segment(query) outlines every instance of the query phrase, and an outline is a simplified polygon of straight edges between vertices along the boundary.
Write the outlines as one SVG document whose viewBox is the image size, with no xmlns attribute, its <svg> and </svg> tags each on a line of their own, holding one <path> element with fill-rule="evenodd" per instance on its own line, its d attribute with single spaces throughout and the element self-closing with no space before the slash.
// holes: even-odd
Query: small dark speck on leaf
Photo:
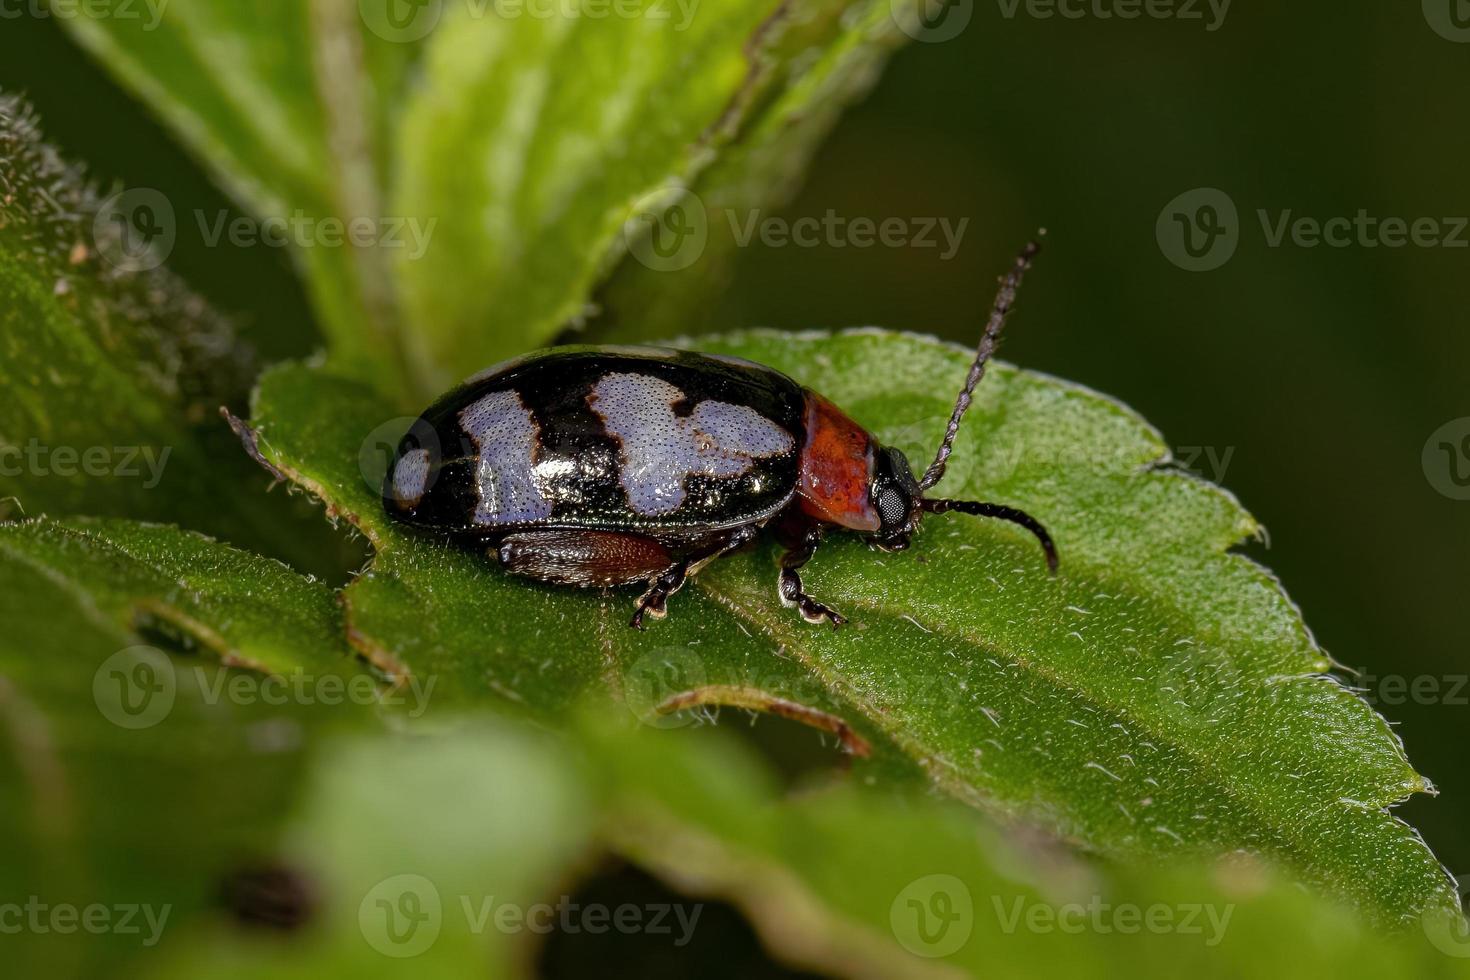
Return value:
<svg viewBox="0 0 1470 980">
<path fill-rule="evenodd" d="M 243 866 L 227 875 L 220 884 L 219 901 L 243 927 L 288 931 L 299 929 L 311 918 L 316 906 L 315 888 L 302 872 L 279 863 L 268 862 Z"/>
</svg>

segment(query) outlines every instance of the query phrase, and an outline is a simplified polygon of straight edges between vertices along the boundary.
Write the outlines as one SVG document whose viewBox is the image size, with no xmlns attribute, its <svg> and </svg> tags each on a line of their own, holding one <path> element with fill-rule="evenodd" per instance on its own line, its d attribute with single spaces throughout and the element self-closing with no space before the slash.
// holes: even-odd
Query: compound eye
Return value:
<svg viewBox="0 0 1470 980">
<path fill-rule="evenodd" d="M 877 507 L 882 522 L 885 526 L 900 524 L 905 520 L 908 514 L 907 503 L 899 492 L 891 488 L 885 488 L 878 496 Z"/>
</svg>

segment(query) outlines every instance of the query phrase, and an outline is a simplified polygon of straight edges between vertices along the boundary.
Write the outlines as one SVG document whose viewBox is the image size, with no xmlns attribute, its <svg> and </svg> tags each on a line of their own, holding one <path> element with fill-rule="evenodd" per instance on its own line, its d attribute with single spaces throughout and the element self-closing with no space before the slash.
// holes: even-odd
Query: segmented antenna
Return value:
<svg viewBox="0 0 1470 980">
<path fill-rule="evenodd" d="M 1020 252 L 1012 267 L 1002 280 L 974 360 L 964 386 L 957 399 L 943 439 L 934 459 L 919 482 L 920 490 L 927 491 L 943 477 L 962 418 L 971 405 L 973 391 L 984 375 L 985 365 L 995 351 L 1000 333 L 1012 309 L 1024 275 L 1041 247 L 1039 241 L 1031 240 Z M 1045 235 L 1044 229 L 1038 234 Z"/>
</svg>

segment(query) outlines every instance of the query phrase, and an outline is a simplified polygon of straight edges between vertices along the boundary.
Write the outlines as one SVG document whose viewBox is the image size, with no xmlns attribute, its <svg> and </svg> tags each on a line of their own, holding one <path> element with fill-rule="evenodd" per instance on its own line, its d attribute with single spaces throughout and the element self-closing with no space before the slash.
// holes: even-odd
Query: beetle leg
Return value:
<svg viewBox="0 0 1470 980">
<path fill-rule="evenodd" d="M 636 610 L 630 622 L 630 626 L 641 629 L 645 614 L 662 619 L 667 613 L 666 604 L 668 596 L 680 589 L 687 579 L 690 562 L 686 559 L 671 566 L 651 581 L 649 588 L 640 599 Z"/>
<path fill-rule="evenodd" d="M 812 623 L 830 622 L 834 628 L 846 622 L 845 617 L 804 592 L 799 570 L 814 556 L 821 537 L 821 527 L 810 527 L 802 536 L 798 544 L 788 549 L 781 557 L 778 592 L 783 605 L 797 608 L 805 620 Z"/>
<path fill-rule="evenodd" d="M 760 529 L 756 526 L 747 525 L 719 538 L 714 544 L 698 549 L 694 553 L 671 565 L 649 582 L 649 588 L 639 600 L 637 609 L 629 624 L 633 627 L 641 629 L 645 614 L 658 618 L 665 616 L 667 598 L 682 587 L 690 576 L 697 572 L 712 560 L 749 542 Z"/>
</svg>

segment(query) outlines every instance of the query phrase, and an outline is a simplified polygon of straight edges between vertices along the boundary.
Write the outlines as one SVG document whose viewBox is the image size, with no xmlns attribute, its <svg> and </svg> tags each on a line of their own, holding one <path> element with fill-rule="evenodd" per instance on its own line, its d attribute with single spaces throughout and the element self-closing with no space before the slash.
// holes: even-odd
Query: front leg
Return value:
<svg viewBox="0 0 1470 980">
<path fill-rule="evenodd" d="M 804 592 L 799 570 L 814 556 L 822 536 L 822 528 L 818 525 L 810 525 L 800 532 L 800 537 L 788 545 L 780 560 L 780 571 L 778 583 L 778 593 L 784 605 L 797 608 L 805 620 L 812 623 L 830 622 L 835 629 L 847 621 L 844 616 Z"/>
</svg>

